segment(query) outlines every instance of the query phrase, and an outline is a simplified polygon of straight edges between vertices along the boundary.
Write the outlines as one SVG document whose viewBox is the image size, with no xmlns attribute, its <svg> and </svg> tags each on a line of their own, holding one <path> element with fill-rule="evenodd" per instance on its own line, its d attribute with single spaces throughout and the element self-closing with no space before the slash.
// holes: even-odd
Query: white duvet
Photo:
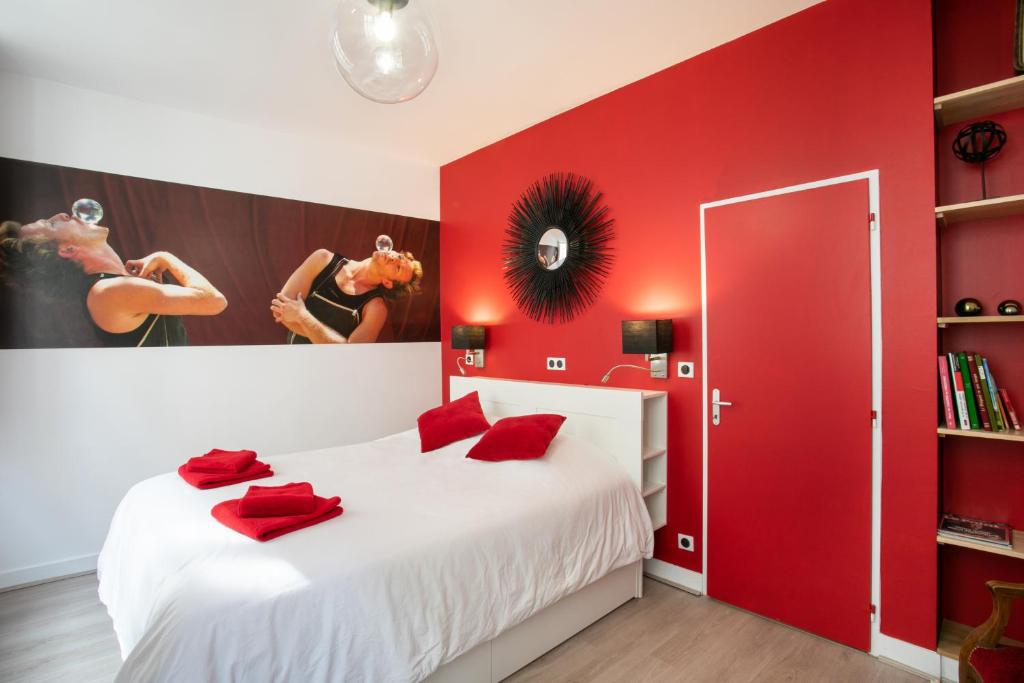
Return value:
<svg viewBox="0 0 1024 683">
<path fill-rule="evenodd" d="M 119 505 L 99 559 L 100 596 L 113 620 L 124 662 L 116 680 L 144 682 L 261 681 L 420 681 L 445 663 L 615 569 L 651 555 L 653 544 L 650 520 L 638 490 L 618 465 L 583 441 L 560 434 L 541 460 L 492 463 L 465 459 L 473 438 L 427 454 L 420 454 L 416 430 L 368 443 L 267 458 L 276 476 L 256 482 L 262 486 L 309 480 L 319 495 L 342 497 L 343 516 L 262 544 L 221 526 L 209 513 L 215 502 L 243 495 L 248 483 L 203 491 L 188 486 L 173 472 L 134 485 Z"/>
</svg>

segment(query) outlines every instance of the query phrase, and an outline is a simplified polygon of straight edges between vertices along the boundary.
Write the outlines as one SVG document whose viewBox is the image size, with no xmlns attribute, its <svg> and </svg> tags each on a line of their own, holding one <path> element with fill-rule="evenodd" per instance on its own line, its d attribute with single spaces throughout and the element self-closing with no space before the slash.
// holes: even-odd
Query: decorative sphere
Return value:
<svg viewBox="0 0 1024 683">
<path fill-rule="evenodd" d="M 97 224 L 103 217 L 103 209 L 101 205 L 98 201 L 87 198 L 81 198 L 74 202 L 72 212 L 75 217 L 84 222 L 90 224 Z"/>
<path fill-rule="evenodd" d="M 1006 131 L 998 124 L 992 121 L 983 121 L 966 126 L 959 131 L 952 145 L 953 152 L 957 158 L 967 163 L 983 163 L 997 155 L 1002 149 L 1006 142 L 1007 136 Z"/>
<path fill-rule="evenodd" d="M 1022 310 L 1022 306 L 1020 302 L 1012 299 L 1010 300 L 1005 300 L 998 305 L 998 314 L 1008 316 L 1015 315 L 1020 315 Z"/>
<path fill-rule="evenodd" d="M 380 251 L 389 252 L 393 250 L 393 241 L 391 237 L 385 234 L 382 234 L 377 237 L 375 242 L 376 250 Z"/>
<path fill-rule="evenodd" d="M 423 0 L 341 0 L 337 6 L 334 29 L 331 36 L 331 48 L 337 69 L 355 91 L 370 100 L 381 103 L 397 103 L 413 99 L 428 86 L 437 69 L 438 55 L 430 20 L 425 10 Z"/>
<path fill-rule="evenodd" d="M 982 305 L 977 299 L 971 298 L 965 298 L 958 301 L 955 305 L 955 311 L 958 316 L 966 317 L 979 316 L 982 312 Z"/>
</svg>

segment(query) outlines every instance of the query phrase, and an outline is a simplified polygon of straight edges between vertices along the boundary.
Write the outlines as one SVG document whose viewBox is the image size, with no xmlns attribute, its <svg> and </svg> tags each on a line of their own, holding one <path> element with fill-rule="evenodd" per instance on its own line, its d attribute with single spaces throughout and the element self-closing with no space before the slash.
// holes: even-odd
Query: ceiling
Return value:
<svg viewBox="0 0 1024 683">
<path fill-rule="evenodd" d="M 433 82 L 416 100 L 396 105 L 375 104 L 354 93 L 337 73 L 327 43 L 335 2 L 323 0 L 0 0 L 0 69 L 265 128 L 316 137 L 327 136 L 397 157 L 438 166 L 586 101 L 808 7 L 821 0 L 483 0 L 423 0 L 437 25 L 440 64 Z"/>
</svg>

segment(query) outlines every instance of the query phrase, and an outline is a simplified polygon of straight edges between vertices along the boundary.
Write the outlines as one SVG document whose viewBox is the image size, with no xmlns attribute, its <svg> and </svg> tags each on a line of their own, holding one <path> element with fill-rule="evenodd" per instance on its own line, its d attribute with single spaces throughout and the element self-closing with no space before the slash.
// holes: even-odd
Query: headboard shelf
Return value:
<svg viewBox="0 0 1024 683">
<path fill-rule="evenodd" d="M 667 516 L 667 392 L 599 386 L 552 383 L 453 375 L 450 379 L 450 398 L 454 400 L 474 391 L 478 391 L 482 408 L 489 419 L 536 413 L 557 413 L 567 418 L 560 432 L 586 439 L 621 465 L 641 492 L 653 491 L 645 499 L 655 529 L 665 525 Z"/>
</svg>

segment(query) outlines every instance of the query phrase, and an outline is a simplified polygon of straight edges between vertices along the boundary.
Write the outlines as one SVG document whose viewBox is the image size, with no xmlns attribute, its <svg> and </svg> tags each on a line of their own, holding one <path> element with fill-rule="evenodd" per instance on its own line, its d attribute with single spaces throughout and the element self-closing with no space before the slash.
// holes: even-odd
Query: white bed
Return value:
<svg viewBox="0 0 1024 683">
<path fill-rule="evenodd" d="M 339 518 L 260 544 L 219 525 L 208 512 L 216 502 L 243 494 L 247 484 L 202 491 L 189 487 L 171 472 L 133 486 L 118 507 L 99 561 L 100 595 L 113 620 L 124 662 L 117 681 L 420 681 L 434 674 L 433 680 L 488 680 L 512 672 L 529 659 L 498 667 L 486 647 L 526 620 L 548 634 L 521 633 L 518 639 L 540 643 L 517 644 L 514 659 L 532 648 L 534 658 L 566 636 L 563 616 L 545 628 L 544 619 L 573 601 L 591 603 L 581 628 L 638 592 L 640 559 L 650 557 L 653 546 L 650 518 L 637 486 L 624 469 L 592 442 L 563 429 L 542 460 L 491 464 L 464 458 L 476 437 L 421 455 L 415 430 L 363 444 L 266 458 L 277 474 L 260 485 L 309 480 L 321 495 L 340 495 L 346 512 Z M 578 598 L 590 591 L 593 598 L 612 595 L 611 604 Z"/>
</svg>

